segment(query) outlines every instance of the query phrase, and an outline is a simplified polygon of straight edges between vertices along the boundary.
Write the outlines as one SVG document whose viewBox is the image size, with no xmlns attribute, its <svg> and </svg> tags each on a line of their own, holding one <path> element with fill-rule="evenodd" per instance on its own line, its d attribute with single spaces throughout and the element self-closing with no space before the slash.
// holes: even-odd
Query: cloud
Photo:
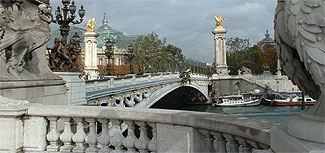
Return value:
<svg viewBox="0 0 325 153">
<path fill-rule="evenodd" d="M 273 19 L 276 2 L 275 0 L 200 0 L 202 1 L 194 0 L 78 0 L 76 2 L 78 9 L 82 3 L 84 4 L 86 11 L 85 21 L 93 17 L 97 18 L 97 26 L 100 26 L 105 11 L 108 15 L 109 25 L 113 28 L 129 34 L 136 34 L 138 35 L 151 33 L 153 31 L 157 33 L 161 39 L 165 37 L 169 43 L 181 48 L 186 57 L 205 62 L 212 62 L 214 57 L 213 36 L 211 32 L 215 29 L 214 20 L 214 15 L 222 15 L 228 18 L 224 23 L 224 27 L 228 30 L 227 37 L 233 37 L 237 36 L 243 38 L 249 38 L 251 43 L 255 43 L 264 38 L 265 30 L 269 29 L 270 34 L 273 34 Z M 62 1 L 51 1 L 52 8 L 55 8 Z"/>
</svg>

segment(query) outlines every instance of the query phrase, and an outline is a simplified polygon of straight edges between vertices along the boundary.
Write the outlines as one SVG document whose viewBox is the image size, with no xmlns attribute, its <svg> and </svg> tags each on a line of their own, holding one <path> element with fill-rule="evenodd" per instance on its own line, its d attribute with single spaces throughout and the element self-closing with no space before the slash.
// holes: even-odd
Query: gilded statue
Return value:
<svg viewBox="0 0 325 153">
<path fill-rule="evenodd" d="M 222 23 L 225 19 L 226 20 L 228 19 L 223 17 L 224 16 L 217 17 L 219 16 L 215 16 L 215 19 L 216 29 L 224 29 L 223 25 L 222 27 Z"/>
<path fill-rule="evenodd" d="M 95 23 L 97 22 L 95 22 L 96 18 L 91 18 L 93 19 L 88 20 L 86 24 L 84 25 L 87 26 L 88 26 L 88 28 L 87 32 L 94 32 Z"/>
</svg>

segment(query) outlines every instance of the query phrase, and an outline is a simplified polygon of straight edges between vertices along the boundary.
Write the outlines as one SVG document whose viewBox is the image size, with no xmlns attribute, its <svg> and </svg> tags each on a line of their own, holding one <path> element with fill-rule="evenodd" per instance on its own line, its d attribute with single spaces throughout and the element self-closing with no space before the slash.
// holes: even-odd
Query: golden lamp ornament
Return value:
<svg viewBox="0 0 325 153">
<path fill-rule="evenodd" d="M 223 30 L 225 28 L 222 26 L 222 22 L 225 20 L 227 20 L 227 18 L 222 17 L 224 16 L 217 17 L 219 16 L 215 16 L 215 20 L 216 28 L 217 29 Z"/>
<path fill-rule="evenodd" d="M 95 22 L 96 24 L 95 20 L 96 22 L 96 18 L 91 18 L 93 19 L 88 20 L 86 24 L 84 25 L 87 26 L 88 26 L 88 28 L 87 32 L 94 32 Z"/>
</svg>

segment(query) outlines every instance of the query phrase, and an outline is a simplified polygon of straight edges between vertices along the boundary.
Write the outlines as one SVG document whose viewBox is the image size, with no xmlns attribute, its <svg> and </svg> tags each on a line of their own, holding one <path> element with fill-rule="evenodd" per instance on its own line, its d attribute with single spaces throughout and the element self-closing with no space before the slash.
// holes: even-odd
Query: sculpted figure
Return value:
<svg viewBox="0 0 325 153">
<path fill-rule="evenodd" d="M 219 29 L 224 29 L 222 25 L 222 23 L 224 20 L 228 20 L 222 16 L 218 17 L 219 16 L 215 16 L 215 20 L 216 28 Z"/>
<path fill-rule="evenodd" d="M 317 99 L 317 103 L 311 108 L 300 114 L 300 120 L 309 119 L 305 121 L 319 121 L 319 124 L 307 125 L 311 128 L 303 128 L 301 124 L 295 128 L 293 125 L 294 124 L 289 124 L 289 133 L 298 137 L 318 142 L 325 143 L 324 128 L 325 130 L 325 0 L 278 0 L 278 4 L 275 16 L 275 39 L 278 44 L 278 54 L 280 58 L 282 67 L 287 76 L 291 79 L 293 83 L 297 85 L 300 89 L 313 98 Z M 296 128 L 309 129 L 308 131 L 300 131 Z M 302 136 L 302 133 L 308 133 L 309 136 Z"/>
<path fill-rule="evenodd" d="M 29 13 L 26 9 L 25 3 L 32 3 L 22 0 L 13 0 L 9 1 L 1 1 L 0 4 L 0 52 L 6 56 L 3 56 L 7 69 L 8 73 L 17 73 L 19 74 L 23 72 L 25 64 L 32 59 L 32 52 L 43 46 L 47 43 L 50 38 L 50 29 L 48 24 L 51 20 L 51 11 L 49 6 L 41 1 L 37 1 L 41 4 L 38 7 L 38 14 Z"/>
<path fill-rule="evenodd" d="M 85 25 L 86 26 L 88 26 L 88 28 L 87 32 L 94 32 L 95 23 L 97 22 L 95 22 L 96 18 L 92 18 L 90 21 L 89 19 Z"/>
<path fill-rule="evenodd" d="M 82 71 L 82 68 L 80 67 L 80 63 L 82 63 L 81 58 L 81 53 L 80 38 L 76 32 L 75 34 L 70 41 L 68 45 L 64 36 L 61 40 L 61 41 L 57 38 L 55 38 L 54 42 L 54 46 L 51 48 L 47 48 L 47 49 L 52 51 L 49 53 L 49 64 L 52 71 L 67 71 L 69 72 Z"/>
</svg>

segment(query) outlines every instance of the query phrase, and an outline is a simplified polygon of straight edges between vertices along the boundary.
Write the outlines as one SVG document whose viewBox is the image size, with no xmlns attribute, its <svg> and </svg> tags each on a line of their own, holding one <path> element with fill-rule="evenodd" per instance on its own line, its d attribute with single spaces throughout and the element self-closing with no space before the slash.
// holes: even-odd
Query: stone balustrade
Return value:
<svg viewBox="0 0 325 153">
<path fill-rule="evenodd" d="M 248 152 L 252 152 L 252 150 L 269 149 L 270 145 L 270 128 L 278 123 L 273 122 L 243 117 L 236 117 L 228 115 L 196 112 L 168 110 L 150 109 L 119 108 L 105 107 L 79 106 L 55 106 L 33 105 L 28 107 L 26 113 L 23 117 L 24 127 L 24 140 L 23 147 L 23 152 L 111 152 L 190 152 Z M 122 124 L 128 129 L 123 132 Z"/>
<path fill-rule="evenodd" d="M 170 79 L 179 77 L 179 74 L 174 74 L 168 73 L 166 74 L 157 74 L 153 75 L 149 74 L 149 75 L 140 76 L 136 77 L 135 75 L 133 76 L 126 77 L 122 78 L 114 78 L 98 80 L 90 80 L 86 81 L 86 90 L 87 92 L 99 90 L 109 88 L 121 87 L 124 86 L 131 85 L 148 82 L 152 82 L 154 81 Z"/>
</svg>

